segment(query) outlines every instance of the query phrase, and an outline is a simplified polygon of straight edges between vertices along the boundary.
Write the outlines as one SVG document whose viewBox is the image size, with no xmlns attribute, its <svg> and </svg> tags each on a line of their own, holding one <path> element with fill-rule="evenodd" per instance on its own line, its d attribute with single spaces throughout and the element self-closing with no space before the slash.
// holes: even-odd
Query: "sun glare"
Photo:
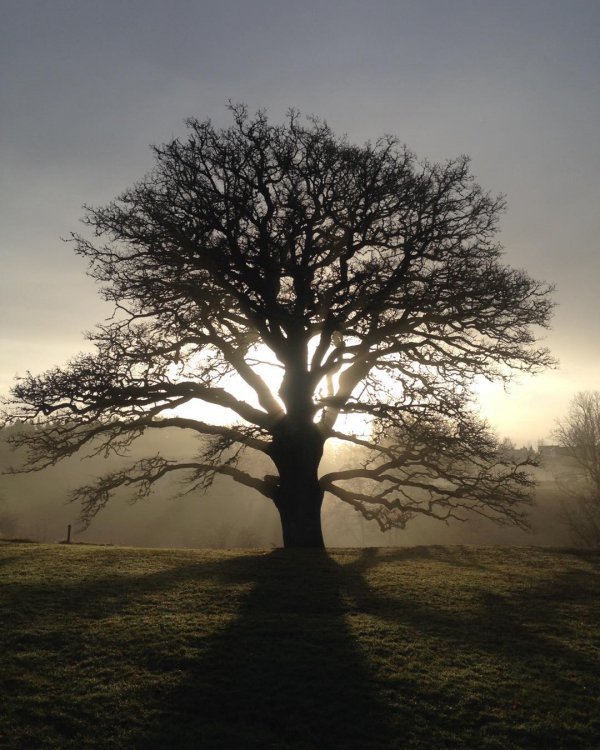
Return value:
<svg viewBox="0 0 600 750">
<path fill-rule="evenodd" d="M 473 385 L 473 389 L 479 413 L 490 423 L 493 429 L 522 441 L 531 437 L 519 430 L 519 413 L 524 407 L 522 400 L 506 392 L 501 383 L 489 381 L 482 377 L 476 379 Z M 248 362 L 264 381 L 271 392 L 277 399 L 283 376 L 283 367 L 276 359 L 269 348 L 261 344 L 253 348 L 247 357 Z M 169 413 L 183 417 L 203 421 L 208 423 L 230 425 L 240 422 L 240 417 L 231 410 L 195 399 Z M 335 425 L 335 430 L 367 438 L 370 433 L 372 419 L 368 415 L 358 414 L 341 414 Z M 230 374 L 218 384 L 237 398 L 253 406 L 260 408 L 256 394 L 250 386 L 237 374 Z M 318 385 L 315 392 L 316 398 L 327 395 L 328 384 L 325 378 Z M 332 388 L 337 390 L 339 373 L 333 376 Z M 311 351 L 317 345 L 315 339 Z"/>
<path fill-rule="evenodd" d="M 280 400 L 278 395 L 284 372 L 283 366 L 279 363 L 270 349 L 261 343 L 252 348 L 245 359 L 262 379 L 275 397 Z M 240 421 L 240 417 L 233 411 L 198 399 L 194 399 L 169 413 L 191 419 L 195 419 L 214 424 L 233 424 Z M 232 373 L 221 380 L 219 385 L 237 398 L 255 407 L 260 408 L 256 393 L 239 375 Z M 336 424 L 336 429 L 358 435 L 366 435 L 369 431 L 370 416 L 359 414 L 340 415 Z M 326 394 L 328 385 L 324 377 L 317 386 L 315 393 L 317 398 Z M 334 390 L 338 387 L 339 373 L 333 376 L 331 384 Z M 317 344 L 316 337 L 311 344 L 309 352 L 311 356 Z"/>
</svg>

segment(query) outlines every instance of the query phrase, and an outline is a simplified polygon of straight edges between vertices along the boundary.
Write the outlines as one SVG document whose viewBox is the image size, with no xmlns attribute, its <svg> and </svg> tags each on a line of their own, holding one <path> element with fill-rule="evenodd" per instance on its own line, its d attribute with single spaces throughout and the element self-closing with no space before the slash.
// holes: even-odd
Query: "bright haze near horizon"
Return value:
<svg viewBox="0 0 600 750">
<path fill-rule="evenodd" d="M 507 264 L 526 269 L 533 277 L 557 284 L 557 310 L 545 343 L 560 361 L 560 368 L 535 377 L 518 378 L 506 394 L 500 386 L 481 386 L 481 410 L 500 435 L 521 444 L 550 439 L 555 420 L 563 415 L 576 391 L 600 389 L 600 44 L 600 1 L 374 0 L 369 3 L 348 1 L 206 0 L 78 0 L 3 0 L 0 30 L 0 150 L 2 165 L 0 177 L 0 393 L 5 395 L 15 375 L 60 365 L 87 346 L 82 334 L 111 313 L 85 272 L 85 264 L 61 238 L 80 228 L 81 204 L 104 204 L 145 174 L 154 162 L 148 146 L 183 134 L 185 117 L 211 118 L 216 125 L 229 125 L 228 100 L 246 103 L 251 112 L 264 107 L 272 121 L 281 121 L 290 106 L 325 119 L 335 131 L 358 143 L 392 132 L 421 158 L 439 161 L 466 153 L 472 157 L 472 171 L 485 190 L 506 195 L 508 204 L 499 235 Z"/>
</svg>

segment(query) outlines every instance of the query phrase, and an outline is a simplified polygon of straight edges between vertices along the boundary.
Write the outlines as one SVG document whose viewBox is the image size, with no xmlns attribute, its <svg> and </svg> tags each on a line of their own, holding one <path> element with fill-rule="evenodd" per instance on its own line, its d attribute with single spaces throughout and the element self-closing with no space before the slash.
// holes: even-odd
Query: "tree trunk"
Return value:
<svg viewBox="0 0 600 750">
<path fill-rule="evenodd" d="M 318 469 L 323 452 L 324 441 L 318 427 L 312 422 L 299 422 L 285 417 L 278 428 L 272 442 L 270 454 L 279 472 L 279 483 L 274 500 L 280 515 L 284 548 L 324 548 L 324 543 L 321 528 L 321 509 L 323 498 L 323 492 L 318 481 Z"/>
</svg>

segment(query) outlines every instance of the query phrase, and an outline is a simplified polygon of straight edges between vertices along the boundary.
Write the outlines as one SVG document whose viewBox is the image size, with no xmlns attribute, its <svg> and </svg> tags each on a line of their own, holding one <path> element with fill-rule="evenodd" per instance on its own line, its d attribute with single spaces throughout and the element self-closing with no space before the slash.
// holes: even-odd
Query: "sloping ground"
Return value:
<svg viewBox="0 0 600 750">
<path fill-rule="evenodd" d="M 599 554 L 531 548 L 451 547 L 349 550 L 318 553 L 177 551 L 3 543 L 0 547 L 1 614 L 0 695 L 0 748 L 319 748 L 595 748 L 600 746 Z"/>
</svg>

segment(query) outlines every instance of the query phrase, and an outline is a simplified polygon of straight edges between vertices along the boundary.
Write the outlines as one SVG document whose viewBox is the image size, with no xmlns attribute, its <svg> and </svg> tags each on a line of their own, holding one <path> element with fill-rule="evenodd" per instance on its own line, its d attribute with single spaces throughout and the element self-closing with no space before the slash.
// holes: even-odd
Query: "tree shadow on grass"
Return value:
<svg viewBox="0 0 600 750">
<path fill-rule="evenodd" d="M 525 583 L 494 590 L 494 581 L 482 579 L 470 587 L 472 595 L 463 607 L 427 597 L 411 597 L 400 589 L 381 597 L 369 587 L 367 574 L 373 563 L 365 554 L 355 563 L 350 592 L 356 602 L 368 601 L 380 620 L 389 624 L 389 631 L 404 627 L 423 643 L 428 642 L 440 677 L 431 672 L 415 682 L 400 684 L 399 690 L 414 707 L 412 740 L 419 747 L 436 746 L 445 747 L 560 748 L 567 749 L 599 747 L 600 723 L 596 710 L 600 684 L 600 664 L 597 647 L 597 624 L 600 620 L 600 573 L 597 556 L 573 550 L 572 554 L 582 565 L 572 570 L 556 570 Z M 465 550 L 452 548 L 450 557 L 444 548 L 441 555 L 414 554 L 418 561 L 433 557 L 444 564 L 466 568 L 471 563 L 461 563 Z M 420 728 L 431 703 L 437 704 L 436 727 L 439 745 Z M 383 554 L 379 562 L 409 560 L 402 550 Z M 504 716 L 502 727 L 498 725 L 497 716 Z M 477 560 L 473 568 L 486 569 Z"/>
<path fill-rule="evenodd" d="M 460 550 L 367 550 L 338 557 L 312 551 L 217 555 L 193 561 L 159 552 L 151 557 L 116 551 L 94 557 L 94 574 L 72 575 L 78 557 L 67 556 L 62 568 L 41 581 L 19 582 L 6 592 L 7 618 L 6 644 L 12 654 L 25 654 L 30 669 L 41 669 L 51 690 L 45 703 L 22 704 L 28 712 L 33 704 L 46 740 L 51 725 L 56 739 L 39 747 L 222 748 L 254 748 L 535 747 L 592 748 L 587 697 L 598 687 L 597 666 L 573 617 L 593 616 L 598 580 L 597 567 L 545 574 L 527 587 L 496 587 L 497 576 L 470 579 L 467 599 L 454 602 L 445 598 L 440 575 L 460 580 L 460 567 L 483 567 Z M 14 690 L 23 690 L 19 668 L 13 671 Z M 89 719 L 99 699 L 107 704 L 94 720 Z M 112 692 L 102 692 L 102 679 L 116 686 Z M 56 698 L 60 681 L 70 687 Z M 406 562 L 408 572 L 398 576 L 398 566 Z M 90 738 L 91 726 L 97 726 L 99 738 Z M 409 567 L 412 560 L 428 566 Z"/>
<path fill-rule="evenodd" d="M 115 712 L 113 726 L 98 726 L 107 748 L 126 737 L 131 748 L 326 748 L 392 748 L 398 739 L 391 728 L 389 708 L 379 694 L 379 686 L 347 623 L 347 596 L 360 585 L 363 569 L 377 563 L 376 552 L 367 550 L 352 564 L 340 565 L 324 551 L 276 551 L 269 554 L 232 554 L 183 565 L 152 558 L 155 569 L 141 569 L 132 555 L 97 557 L 91 577 L 68 575 L 75 560 L 68 560 L 63 575 L 54 570 L 47 581 L 20 582 L 5 593 L 5 607 L 13 615 L 7 643 L 13 653 L 39 652 L 50 683 L 54 666 L 60 664 L 83 685 L 89 668 L 115 670 L 118 658 L 129 691 L 136 672 L 164 677 L 157 683 L 141 685 L 133 704 L 143 706 L 144 721 Z M 81 736 L 68 718 L 68 702 L 77 690 L 77 683 L 61 699 L 65 706 L 41 706 L 39 718 L 67 743 Z M 85 698 L 72 711 L 90 712 Z M 185 623 L 179 615 L 187 610 Z M 98 687 L 92 672 L 93 689 Z M 116 684 L 122 675 L 114 673 Z"/>
<path fill-rule="evenodd" d="M 493 590 L 494 580 L 489 580 L 483 585 L 480 579 L 473 589 L 473 600 L 461 610 L 450 598 L 446 607 L 442 599 L 436 602 L 431 599 L 431 591 L 425 591 L 425 598 L 413 596 L 398 588 L 383 595 L 370 588 L 367 578 L 370 569 L 385 562 L 397 564 L 409 560 L 434 561 L 444 566 L 485 571 L 487 567 L 475 559 L 468 548 L 431 547 L 388 551 L 367 550 L 350 566 L 346 566 L 346 591 L 357 603 L 367 602 L 378 617 L 393 624 L 410 626 L 416 634 L 431 635 L 451 645 L 468 646 L 473 650 L 501 657 L 508 662 L 529 660 L 551 655 L 560 669 L 577 668 L 588 674 L 598 674 L 600 662 L 564 645 L 564 635 L 574 628 L 575 612 L 570 605 L 583 606 L 585 610 L 579 616 L 584 618 L 600 614 L 600 601 L 597 595 L 600 585 L 599 556 L 583 551 L 568 552 L 580 562 L 589 563 L 588 568 L 558 571 L 520 588 L 514 584 L 500 594 Z M 555 638 L 559 636 L 563 637 L 560 643 Z"/>
<path fill-rule="evenodd" d="M 135 742 L 137 748 L 315 748 L 338 747 L 344 748 L 393 747 L 394 741 L 385 706 L 377 694 L 377 686 L 346 622 L 343 595 L 350 573 L 323 552 L 309 551 L 275 551 L 269 555 L 228 559 L 218 565 L 218 575 L 225 584 L 236 584 L 252 576 L 253 588 L 232 622 L 214 636 L 207 651 L 185 672 L 179 685 L 161 698 L 161 719 Z"/>
</svg>

